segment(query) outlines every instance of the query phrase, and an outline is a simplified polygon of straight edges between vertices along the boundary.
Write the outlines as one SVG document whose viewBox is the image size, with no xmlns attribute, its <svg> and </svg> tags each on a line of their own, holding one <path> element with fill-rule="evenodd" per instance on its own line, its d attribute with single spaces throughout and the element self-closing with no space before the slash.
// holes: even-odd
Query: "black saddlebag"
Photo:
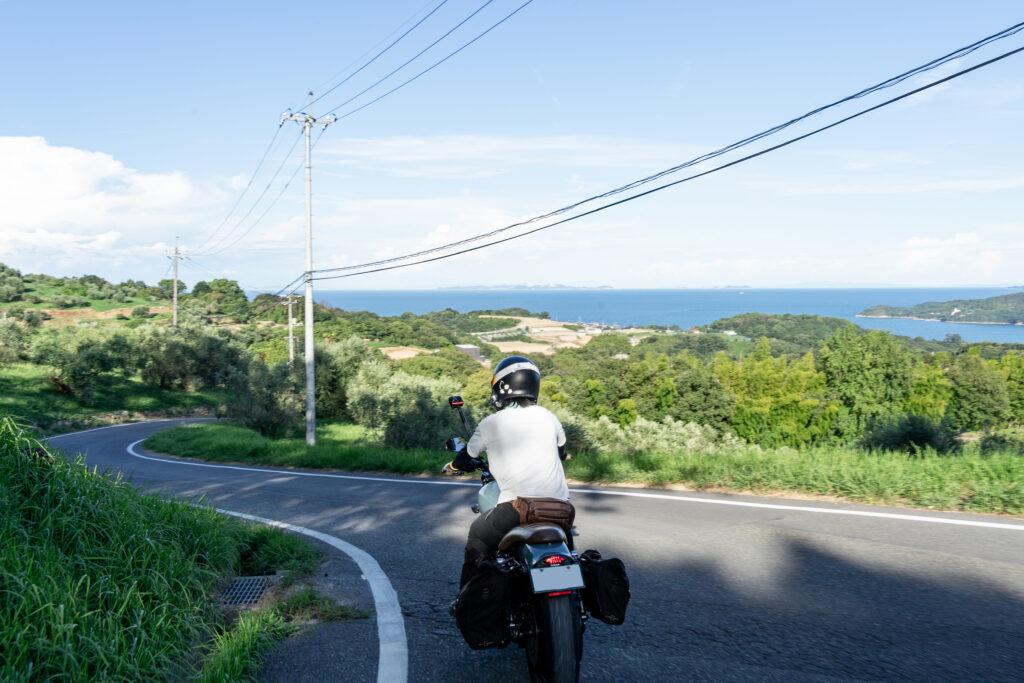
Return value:
<svg viewBox="0 0 1024 683">
<path fill-rule="evenodd" d="M 588 613 L 606 623 L 619 626 L 624 622 L 626 610 L 630 597 L 629 581 L 623 562 L 617 558 L 603 559 L 598 551 L 591 549 L 583 552 L 580 556 L 580 563 L 585 584 L 583 591 L 584 606 Z"/>
<path fill-rule="evenodd" d="M 510 639 L 508 633 L 509 581 L 507 574 L 488 558 L 479 563 L 470 579 L 463 586 L 455 602 L 454 615 L 458 627 L 468 645 L 473 649 L 484 649 L 507 646 Z"/>
</svg>

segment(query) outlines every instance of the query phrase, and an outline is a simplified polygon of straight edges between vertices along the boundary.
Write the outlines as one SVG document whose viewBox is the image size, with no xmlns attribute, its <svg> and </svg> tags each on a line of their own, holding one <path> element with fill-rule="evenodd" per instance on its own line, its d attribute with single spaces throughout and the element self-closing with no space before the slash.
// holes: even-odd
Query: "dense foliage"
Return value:
<svg viewBox="0 0 1024 683">
<path fill-rule="evenodd" d="M 81 462 L 53 455 L 9 418 L 0 418 L 0 605 L 0 680 L 13 682 L 55 680 L 94 681 L 190 680 L 195 672 L 196 646 L 211 636 L 216 622 L 214 588 L 227 576 L 238 573 L 270 573 L 293 565 L 308 571 L 318 563 L 319 552 L 276 529 L 250 527 L 203 508 L 143 494 L 127 484 L 93 472 Z"/>
<path fill-rule="evenodd" d="M 615 428 L 636 442 L 639 429 L 666 435 L 692 423 L 713 441 L 727 434 L 767 447 L 863 442 L 868 447 L 899 442 L 939 449 L 943 439 L 918 435 L 1003 430 L 1024 423 L 1024 345 L 968 344 L 953 336 L 941 342 L 927 342 L 859 328 L 845 320 L 817 316 L 748 314 L 717 321 L 697 334 L 672 328 L 637 338 L 610 332 L 592 337 L 587 344 L 533 357 L 543 372 L 542 401 L 568 417 L 580 446 L 600 449 L 617 440 Z M 48 373 L 51 390 L 90 405 L 107 377 L 131 379 L 164 391 L 218 390 L 230 396 L 221 409 L 263 434 L 281 438 L 302 422 L 301 344 L 296 344 L 297 362 L 289 365 L 281 325 L 288 318 L 282 297 L 260 295 L 250 303 L 235 281 L 217 279 L 198 283 L 182 299 L 181 326 L 172 329 L 160 318 L 136 317 L 117 325 L 94 323 L 52 327 L 19 315 L 0 321 L 0 363 L 31 362 Z M 451 416 L 438 408 L 448 393 L 461 393 L 479 417 L 488 410 L 489 372 L 486 367 L 453 346 L 472 342 L 492 361 L 503 356 L 495 347 L 479 342 L 475 335 L 512 326 L 524 317 L 545 316 L 519 308 L 461 313 L 451 308 L 423 315 L 382 316 L 315 306 L 317 416 L 358 421 L 380 442 L 397 446 L 427 445 Z M 107 291 L 99 279 L 25 276 L 4 267 L 0 280 L 17 278 L 28 287 L 41 283 L 74 294 Z M 425 352 L 395 363 L 380 355 L 379 347 L 414 346 Z M 244 319 L 279 322 L 226 325 Z"/>
</svg>

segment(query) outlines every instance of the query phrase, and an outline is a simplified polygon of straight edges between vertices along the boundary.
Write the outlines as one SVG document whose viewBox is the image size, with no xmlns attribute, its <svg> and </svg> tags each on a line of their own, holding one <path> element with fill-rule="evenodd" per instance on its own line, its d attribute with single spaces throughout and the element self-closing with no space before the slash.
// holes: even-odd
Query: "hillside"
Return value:
<svg viewBox="0 0 1024 683">
<path fill-rule="evenodd" d="M 911 307 L 873 306 L 859 313 L 857 317 L 886 318 L 907 318 L 947 322 L 996 324 L 1024 324 L 1024 291 L 990 298 L 936 302 L 926 302 Z"/>
</svg>

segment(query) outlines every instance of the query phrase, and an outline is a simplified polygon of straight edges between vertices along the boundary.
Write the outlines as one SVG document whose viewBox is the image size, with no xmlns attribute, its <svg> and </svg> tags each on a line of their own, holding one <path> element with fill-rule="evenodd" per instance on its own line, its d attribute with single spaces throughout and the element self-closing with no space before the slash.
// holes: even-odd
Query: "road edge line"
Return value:
<svg viewBox="0 0 1024 683">
<path fill-rule="evenodd" d="M 214 508 L 217 512 L 307 535 L 340 550 L 356 562 L 370 586 L 376 609 L 379 647 L 377 683 L 404 683 L 408 676 L 408 648 L 404 622 L 397 594 L 387 576 L 375 559 L 367 552 L 339 538 L 317 531 L 277 520 L 220 508 Z"/>
</svg>

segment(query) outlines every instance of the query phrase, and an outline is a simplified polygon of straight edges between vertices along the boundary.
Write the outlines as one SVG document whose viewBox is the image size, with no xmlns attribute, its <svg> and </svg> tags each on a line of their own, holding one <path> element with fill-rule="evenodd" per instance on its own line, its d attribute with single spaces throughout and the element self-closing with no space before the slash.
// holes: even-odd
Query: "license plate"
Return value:
<svg viewBox="0 0 1024 683">
<path fill-rule="evenodd" d="M 530 572 L 534 593 L 540 593 L 579 588 L 585 586 L 579 564 L 573 564 L 559 567 L 533 568 Z"/>
</svg>

